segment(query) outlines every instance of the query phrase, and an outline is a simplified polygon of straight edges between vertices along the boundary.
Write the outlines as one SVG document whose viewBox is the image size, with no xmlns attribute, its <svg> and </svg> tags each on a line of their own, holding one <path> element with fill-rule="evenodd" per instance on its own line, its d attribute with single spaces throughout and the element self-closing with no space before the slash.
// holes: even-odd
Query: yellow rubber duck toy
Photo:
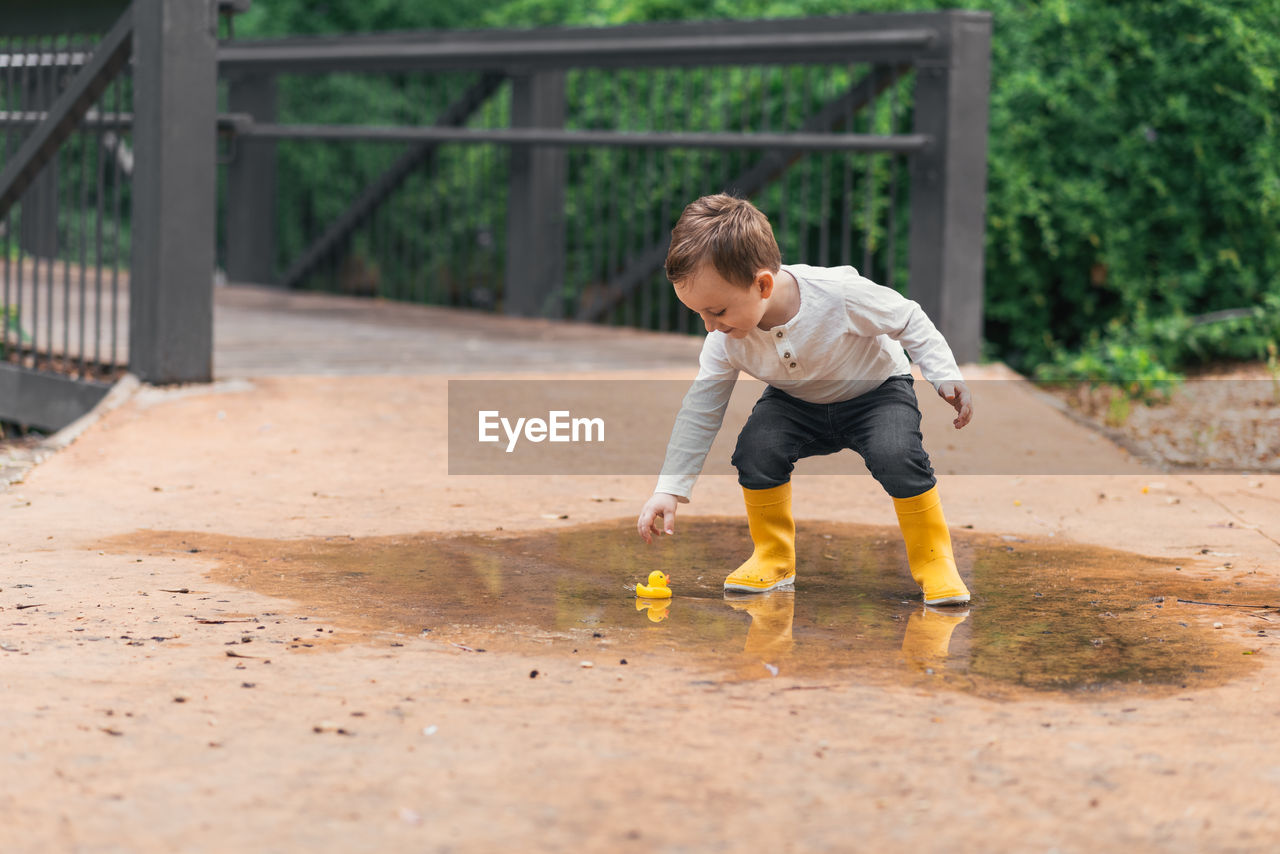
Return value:
<svg viewBox="0 0 1280 854">
<path fill-rule="evenodd" d="M 648 575 L 648 584 L 637 584 L 636 589 L 637 597 L 652 599 L 664 599 L 672 597 L 672 592 L 669 587 L 669 576 L 659 570 L 655 570 Z"/>
</svg>

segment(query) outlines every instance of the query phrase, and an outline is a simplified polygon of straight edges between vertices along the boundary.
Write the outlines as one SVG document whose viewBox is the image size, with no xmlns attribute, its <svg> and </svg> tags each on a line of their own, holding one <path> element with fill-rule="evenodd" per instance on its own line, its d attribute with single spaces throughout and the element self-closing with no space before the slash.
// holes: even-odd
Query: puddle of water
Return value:
<svg viewBox="0 0 1280 854">
<path fill-rule="evenodd" d="M 976 595 L 968 608 L 924 608 L 910 578 L 898 529 L 831 523 L 799 525 L 797 589 L 762 595 L 725 595 L 722 577 L 751 550 L 744 522 L 703 517 L 684 528 L 680 538 L 648 549 L 636 542 L 633 523 L 607 523 L 513 537 L 420 535 L 358 539 L 266 540 L 180 532 L 141 532 L 111 541 L 112 551 L 186 553 L 194 549 L 219 561 L 212 579 L 306 603 L 314 613 L 368 630 L 416 635 L 427 629 L 431 638 L 494 651 L 575 650 L 584 658 L 653 655 L 736 679 L 786 676 L 864 681 L 916 680 L 989 695 L 1052 691 L 1086 695 L 1208 687 L 1250 671 L 1257 663 L 1243 648 L 1209 627 L 1215 610 L 1176 604 L 1175 598 L 1248 602 L 1251 594 L 1228 579 L 1174 571 L 1172 563 L 1112 550 L 973 535 L 956 538 L 957 557 Z M 676 598 L 653 602 L 634 597 L 634 585 L 655 568 L 670 574 Z"/>
</svg>

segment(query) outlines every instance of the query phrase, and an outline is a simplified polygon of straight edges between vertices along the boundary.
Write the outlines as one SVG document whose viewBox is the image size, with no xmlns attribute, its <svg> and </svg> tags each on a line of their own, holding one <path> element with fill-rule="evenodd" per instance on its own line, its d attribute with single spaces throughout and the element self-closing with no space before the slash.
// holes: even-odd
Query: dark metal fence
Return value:
<svg viewBox="0 0 1280 854">
<path fill-rule="evenodd" d="M 986 13 L 948 13 L 505 32 L 427 33 L 226 43 L 218 52 L 238 141 L 228 169 L 226 264 L 231 278 L 508 312 L 691 331 L 697 319 L 677 304 L 661 272 L 670 227 L 685 202 L 721 190 L 752 197 L 773 220 L 785 260 L 829 265 L 851 263 L 885 284 L 903 287 L 938 321 L 962 359 L 977 359 L 980 338 L 986 108 L 990 23 Z M 385 103 L 352 102 L 353 93 L 371 92 L 374 78 L 384 81 Z M 298 180 L 306 169 L 325 175 L 319 184 Z"/>
<path fill-rule="evenodd" d="M 246 9 L 246 0 L 48 0 L 0 18 L 0 419 L 57 428 L 89 407 L 125 367 L 148 382 L 206 381 L 212 377 L 212 304 L 215 245 L 232 280 L 334 290 L 397 299 L 664 329 L 693 330 L 695 318 L 677 304 L 661 272 L 671 224 L 689 199 L 722 190 L 751 197 L 772 217 L 786 261 L 852 265 L 919 300 L 965 360 L 978 357 L 981 322 L 983 218 L 990 17 L 970 12 L 522 31 L 429 32 L 251 42 L 218 39 L 217 13 Z"/>
<path fill-rule="evenodd" d="M 0 295 L 0 419 L 55 430 L 89 409 L 126 368 L 152 382 L 201 381 L 211 377 L 216 75 L 213 4 L 151 0 L 83 2 L 51 0 L 0 15 Z"/>
<path fill-rule="evenodd" d="M 11 32 L 0 38 L 0 145 L 4 165 L 0 173 L 0 355 L 0 418 L 24 410 L 40 423 L 60 420 L 53 411 L 65 407 L 65 399 L 95 400 L 126 361 L 127 298 L 120 287 L 128 275 L 128 215 L 121 202 L 127 197 L 132 150 L 129 131 L 133 89 L 126 65 L 130 35 L 125 24 L 95 32 L 80 30 L 38 34 Z"/>
</svg>

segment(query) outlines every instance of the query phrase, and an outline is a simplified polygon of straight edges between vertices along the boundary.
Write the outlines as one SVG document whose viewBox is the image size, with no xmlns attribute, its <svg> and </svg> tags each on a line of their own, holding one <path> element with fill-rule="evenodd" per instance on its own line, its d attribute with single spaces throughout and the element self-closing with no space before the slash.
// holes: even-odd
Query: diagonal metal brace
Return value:
<svg viewBox="0 0 1280 854">
<path fill-rule="evenodd" d="M 43 167 L 54 158 L 60 146 L 68 138 L 102 93 L 128 61 L 132 50 L 133 10 L 130 5 L 96 47 L 89 62 L 82 67 L 50 108 L 42 122 L 35 128 L 0 174 L 0 217 L 4 216 L 32 183 Z"/>
<path fill-rule="evenodd" d="M 840 129 L 855 113 L 868 105 L 913 68 L 913 64 L 905 63 L 889 67 L 889 73 L 872 71 L 863 76 L 851 89 L 809 117 L 802 126 L 802 132 L 829 132 Z M 643 250 L 629 262 L 625 268 L 609 282 L 605 293 L 579 306 L 576 320 L 598 322 L 665 264 L 669 238 L 664 238 Z M 727 186 L 743 196 L 751 196 L 775 179 L 805 153 L 803 151 L 772 151 L 729 182 Z"/>
<path fill-rule="evenodd" d="M 434 158 L 439 144 L 431 142 L 417 145 L 402 155 L 381 175 L 364 188 L 351 205 L 308 247 L 290 267 L 283 277 L 282 284 L 285 288 L 294 288 L 371 216 L 374 211 L 399 187 L 408 176 Z M 487 72 L 444 111 L 436 122 L 437 126 L 460 126 L 493 95 L 506 78 L 505 73 Z"/>
</svg>

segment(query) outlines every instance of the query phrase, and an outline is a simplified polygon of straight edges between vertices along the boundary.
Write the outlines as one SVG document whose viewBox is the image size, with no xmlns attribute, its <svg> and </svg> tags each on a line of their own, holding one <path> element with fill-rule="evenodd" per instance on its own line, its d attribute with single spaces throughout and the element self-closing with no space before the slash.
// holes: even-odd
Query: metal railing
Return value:
<svg viewBox="0 0 1280 854">
<path fill-rule="evenodd" d="M 990 22 L 986 13 L 948 12 L 913 15 L 861 15 L 799 20 L 646 25 L 605 29 L 420 33 L 223 43 L 218 54 L 237 140 L 227 179 L 226 266 L 232 279 L 537 315 L 690 331 L 695 318 L 677 305 L 661 272 L 669 229 L 684 203 L 702 194 L 724 190 L 750 196 L 772 217 L 785 261 L 854 265 L 886 284 L 905 287 L 939 323 L 962 359 L 977 358 L 980 338 L 986 107 Z M 375 92 L 381 79 L 386 103 L 343 104 L 343 92 Z M 296 164 L 306 162 L 326 176 L 321 184 L 302 184 Z M 289 181 L 276 182 L 275 169 L 292 170 Z"/>
<path fill-rule="evenodd" d="M 48 0 L 0 22 L 0 419 L 56 428 L 89 407 L 125 367 L 149 383 L 204 381 L 212 377 L 213 273 L 217 251 L 233 280 L 328 289 L 416 301 L 665 329 L 693 330 L 693 316 L 677 304 L 661 272 L 670 227 L 685 202 L 709 192 L 728 191 L 752 197 L 772 218 L 786 261 L 852 265 L 919 300 L 964 360 L 977 357 L 980 338 L 986 114 L 991 21 L 985 13 L 958 12 L 524 31 L 428 32 L 262 41 L 219 40 L 213 11 L 244 10 L 246 0 L 107 0 L 90 10 L 75 0 Z"/>
<path fill-rule="evenodd" d="M 213 5 L 157 0 L 107 0 L 94 4 L 46 0 L 0 17 L 0 248 L 0 419 L 48 429 L 60 428 L 91 407 L 126 368 L 153 383 L 211 379 L 213 241 L 216 133 L 216 34 L 211 27 Z"/>
</svg>

